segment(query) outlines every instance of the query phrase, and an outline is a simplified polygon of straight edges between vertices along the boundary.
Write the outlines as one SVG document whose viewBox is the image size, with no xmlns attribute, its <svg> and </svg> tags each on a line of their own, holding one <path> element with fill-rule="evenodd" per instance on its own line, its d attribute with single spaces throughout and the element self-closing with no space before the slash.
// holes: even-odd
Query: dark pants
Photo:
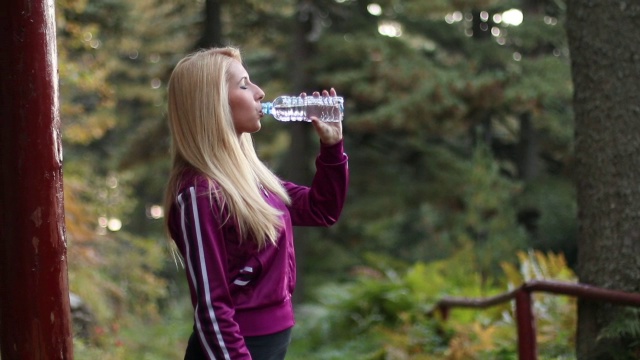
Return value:
<svg viewBox="0 0 640 360">
<path fill-rule="evenodd" d="M 245 337 L 245 343 L 252 357 L 252 360 L 284 360 L 288 346 L 291 340 L 291 328 L 274 334 L 261 336 Z M 196 334 L 192 333 L 189 340 L 184 360 L 200 360 L 207 359 L 202 349 Z"/>
</svg>

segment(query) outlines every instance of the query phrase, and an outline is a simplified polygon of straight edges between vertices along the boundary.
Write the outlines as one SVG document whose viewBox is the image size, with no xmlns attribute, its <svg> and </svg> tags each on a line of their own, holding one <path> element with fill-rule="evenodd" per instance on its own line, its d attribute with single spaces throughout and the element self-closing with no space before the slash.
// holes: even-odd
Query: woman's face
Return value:
<svg viewBox="0 0 640 360">
<path fill-rule="evenodd" d="M 228 86 L 229 102 L 232 114 L 234 126 L 237 134 L 257 132 L 261 127 L 260 120 L 263 115 L 262 113 L 261 102 L 265 95 L 261 89 L 250 81 L 249 76 L 247 72 L 240 62 L 234 60 L 229 70 L 229 75 L 230 81 Z"/>
</svg>

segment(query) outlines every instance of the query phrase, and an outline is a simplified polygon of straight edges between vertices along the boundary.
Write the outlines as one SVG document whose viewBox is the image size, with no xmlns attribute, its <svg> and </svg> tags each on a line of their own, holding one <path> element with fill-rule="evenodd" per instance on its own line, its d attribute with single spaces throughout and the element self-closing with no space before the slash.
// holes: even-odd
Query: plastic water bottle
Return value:
<svg viewBox="0 0 640 360">
<path fill-rule="evenodd" d="M 294 96 L 281 96 L 270 102 L 266 102 L 262 103 L 262 112 L 266 115 L 272 115 L 276 120 L 283 121 L 303 121 L 310 122 L 313 115 L 321 121 L 326 122 L 338 122 L 343 120 L 344 109 L 343 105 L 344 99 L 338 96 L 333 97 L 323 96 L 308 96 L 304 97 Z"/>
</svg>

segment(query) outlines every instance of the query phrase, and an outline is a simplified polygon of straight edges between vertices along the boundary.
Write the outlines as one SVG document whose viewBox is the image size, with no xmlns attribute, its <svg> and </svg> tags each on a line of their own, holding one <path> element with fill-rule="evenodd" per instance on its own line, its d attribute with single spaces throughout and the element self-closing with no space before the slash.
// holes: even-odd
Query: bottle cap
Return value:
<svg viewBox="0 0 640 360">
<path fill-rule="evenodd" d="M 270 115 L 272 110 L 273 106 L 271 102 L 265 102 L 261 104 L 262 108 L 262 111 L 264 115 Z"/>
</svg>

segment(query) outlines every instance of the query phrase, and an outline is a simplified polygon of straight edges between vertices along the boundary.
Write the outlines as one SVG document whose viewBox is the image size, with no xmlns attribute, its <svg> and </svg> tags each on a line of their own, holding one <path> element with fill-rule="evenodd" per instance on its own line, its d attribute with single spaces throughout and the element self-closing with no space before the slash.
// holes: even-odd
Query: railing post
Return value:
<svg viewBox="0 0 640 360">
<path fill-rule="evenodd" d="M 537 360 L 536 328 L 532 305 L 531 293 L 521 288 L 515 292 L 516 315 L 518 334 L 518 346 L 519 360 Z"/>
<path fill-rule="evenodd" d="M 446 321 L 448 319 L 450 311 L 450 307 L 449 306 L 441 305 L 439 308 L 440 313 L 442 317 L 442 319 Z"/>
<path fill-rule="evenodd" d="M 0 247 L 0 357 L 5 360 L 73 359 L 67 267 L 62 178 L 62 155 L 58 98 L 58 74 L 54 0 L 0 0 Z"/>
<path fill-rule="evenodd" d="M 446 297 L 437 302 L 436 306 L 428 313 L 432 316 L 436 311 L 440 312 L 446 321 L 449 309 L 460 307 L 465 308 L 476 308 L 483 309 L 514 300 L 516 304 L 515 315 L 517 323 L 519 360 L 536 360 L 538 354 L 537 350 L 535 318 L 533 311 L 532 292 L 544 292 L 556 295 L 565 295 L 585 299 L 607 302 L 613 304 L 640 307 L 640 293 L 627 292 L 596 287 L 586 284 L 561 282 L 546 280 L 533 280 L 525 283 L 520 287 L 508 292 L 487 298 L 476 299 L 472 298 L 464 298 Z"/>
</svg>

